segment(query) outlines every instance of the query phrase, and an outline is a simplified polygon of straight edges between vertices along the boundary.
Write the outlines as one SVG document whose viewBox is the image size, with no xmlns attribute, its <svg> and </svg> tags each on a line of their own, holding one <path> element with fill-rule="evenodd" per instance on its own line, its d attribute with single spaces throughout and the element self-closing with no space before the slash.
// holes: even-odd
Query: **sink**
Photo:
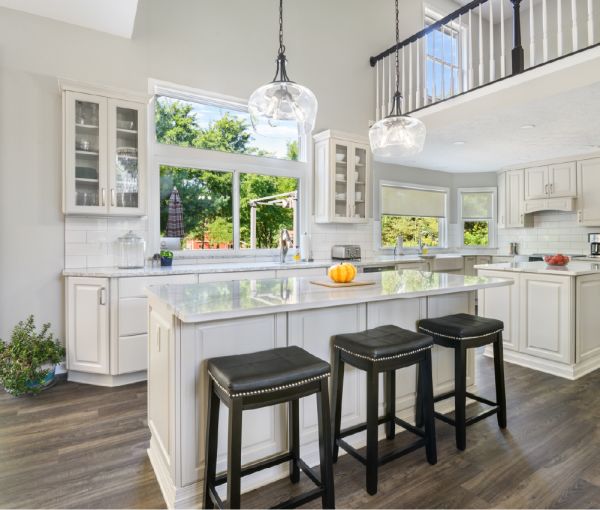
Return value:
<svg viewBox="0 0 600 510">
<path fill-rule="evenodd" d="M 436 257 L 436 255 L 434 254 L 421 254 L 418 256 L 422 259 L 427 260 L 435 259 Z"/>
</svg>

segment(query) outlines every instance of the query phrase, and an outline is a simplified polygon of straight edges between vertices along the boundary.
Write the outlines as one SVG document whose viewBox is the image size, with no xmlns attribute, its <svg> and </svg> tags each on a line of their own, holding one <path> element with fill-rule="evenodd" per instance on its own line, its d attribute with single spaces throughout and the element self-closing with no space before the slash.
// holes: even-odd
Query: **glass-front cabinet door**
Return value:
<svg viewBox="0 0 600 510">
<path fill-rule="evenodd" d="M 367 206 L 368 180 L 368 174 L 367 170 L 368 166 L 368 151 L 366 147 L 357 145 L 352 146 L 354 157 L 353 156 L 352 183 L 352 191 L 353 203 L 351 209 L 351 215 L 354 220 L 365 220 L 368 215 Z"/>
<path fill-rule="evenodd" d="M 349 196 L 351 177 L 350 173 L 351 171 L 352 159 L 351 146 L 337 141 L 332 141 L 332 158 L 333 156 L 332 166 L 336 169 L 333 176 L 334 182 L 334 218 L 338 221 L 342 221 L 349 217 L 351 196 Z"/>
<path fill-rule="evenodd" d="M 69 92 L 66 96 L 65 115 L 65 181 L 64 208 L 66 213 L 105 213 L 107 204 L 106 139 L 106 98 L 92 95 Z"/>
<path fill-rule="evenodd" d="M 117 214 L 128 215 L 143 214 L 143 198 L 145 158 L 145 124 L 144 105 L 126 101 L 110 99 L 108 105 L 109 127 L 109 149 L 108 153 L 109 183 L 109 208 L 111 214 Z"/>
</svg>

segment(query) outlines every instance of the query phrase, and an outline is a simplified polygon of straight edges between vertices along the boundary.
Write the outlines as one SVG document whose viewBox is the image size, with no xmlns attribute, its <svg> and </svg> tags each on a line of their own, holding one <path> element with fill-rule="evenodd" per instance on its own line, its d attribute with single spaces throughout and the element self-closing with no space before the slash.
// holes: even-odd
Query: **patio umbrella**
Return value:
<svg viewBox="0 0 600 510">
<path fill-rule="evenodd" d="M 183 210 L 180 196 L 176 187 L 174 187 L 169 198 L 168 207 L 168 215 L 166 231 L 166 237 L 177 237 L 181 238 L 184 237 L 183 214 Z"/>
</svg>

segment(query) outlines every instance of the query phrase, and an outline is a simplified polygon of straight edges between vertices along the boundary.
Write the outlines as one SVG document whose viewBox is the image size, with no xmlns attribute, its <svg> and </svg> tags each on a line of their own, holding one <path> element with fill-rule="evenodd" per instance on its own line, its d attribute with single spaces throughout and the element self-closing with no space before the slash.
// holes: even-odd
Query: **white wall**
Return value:
<svg viewBox="0 0 600 510">
<path fill-rule="evenodd" d="M 60 210 L 61 196 L 61 101 L 57 81 L 58 77 L 145 92 L 150 77 L 244 98 L 256 87 L 272 78 L 277 45 L 276 4 L 273 0 L 145 0 L 140 3 L 133 41 L 34 16 L 0 8 L 0 275 L 0 337 L 7 337 L 14 324 L 32 312 L 40 322 L 51 321 L 56 332 L 64 336 L 64 291 L 61 273 L 65 260 L 65 222 Z M 392 1 L 338 0 L 303 0 L 286 3 L 285 25 L 290 77 L 310 87 L 318 97 L 320 105 L 316 130 L 333 128 L 365 135 L 374 110 L 374 75 L 368 63 L 369 56 L 391 45 L 393 37 Z M 422 28 L 422 0 L 402 0 L 401 37 L 408 36 Z"/>
</svg>

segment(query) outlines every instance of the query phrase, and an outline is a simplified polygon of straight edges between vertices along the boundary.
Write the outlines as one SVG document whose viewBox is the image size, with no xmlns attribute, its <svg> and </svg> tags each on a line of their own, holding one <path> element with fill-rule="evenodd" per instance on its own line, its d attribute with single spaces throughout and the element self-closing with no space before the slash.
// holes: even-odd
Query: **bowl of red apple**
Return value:
<svg viewBox="0 0 600 510">
<path fill-rule="evenodd" d="M 570 257 L 559 253 L 560 254 L 550 255 L 544 256 L 544 260 L 548 266 L 559 266 L 557 267 L 566 266 L 570 261 Z"/>
</svg>

